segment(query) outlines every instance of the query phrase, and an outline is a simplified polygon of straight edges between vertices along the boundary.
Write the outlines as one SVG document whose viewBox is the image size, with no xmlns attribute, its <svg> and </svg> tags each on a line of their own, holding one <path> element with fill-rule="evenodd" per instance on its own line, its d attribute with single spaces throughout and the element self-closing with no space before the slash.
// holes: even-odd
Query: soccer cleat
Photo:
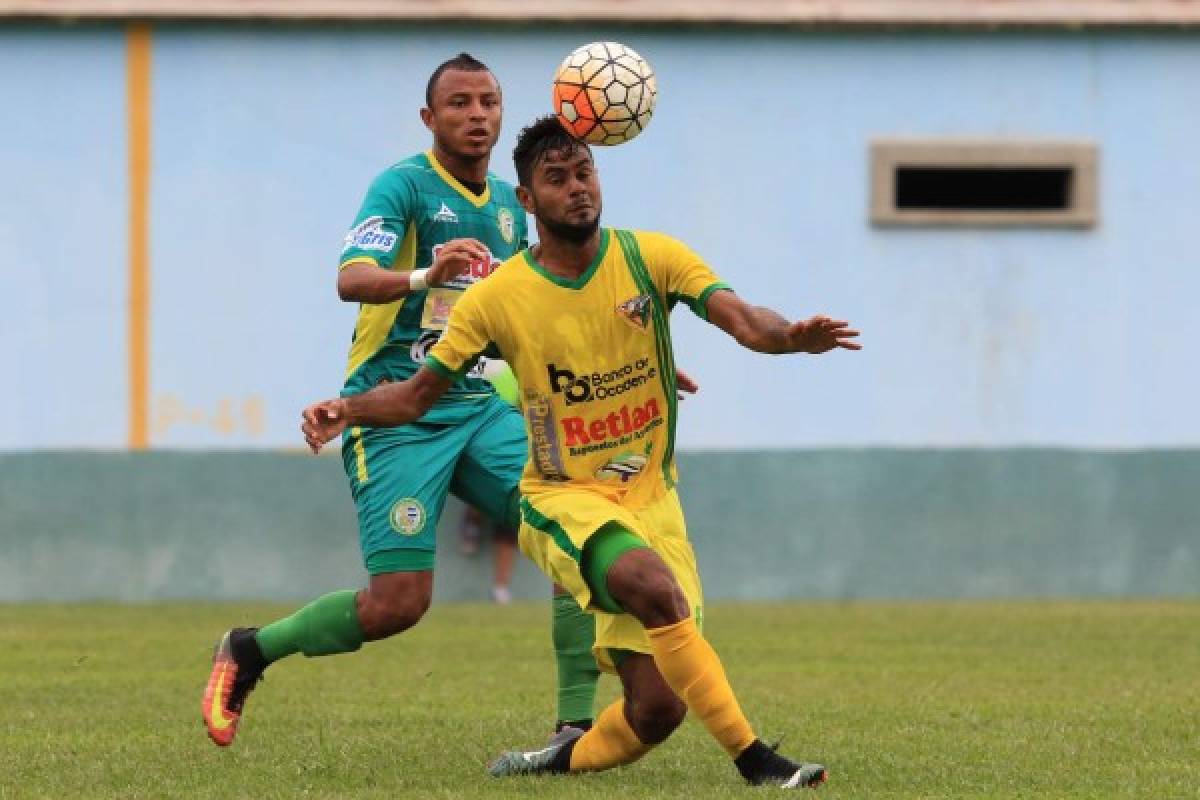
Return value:
<svg viewBox="0 0 1200 800">
<path fill-rule="evenodd" d="M 735 764 L 744 778 L 752 785 L 775 785 L 785 789 L 804 788 L 815 788 L 827 780 L 827 771 L 823 765 L 812 763 L 796 763 L 776 752 L 775 747 L 768 747 L 758 740 L 734 760 Z"/>
<path fill-rule="evenodd" d="M 790 777 L 780 783 L 781 788 L 789 789 L 794 788 L 816 788 L 827 780 L 827 771 L 822 765 L 810 763 L 798 764 L 790 763 L 795 770 Z"/>
<path fill-rule="evenodd" d="M 254 688 L 262 676 L 263 666 L 239 665 L 234 652 L 253 644 L 255 628 L 234 628 L 224 634 L 214 650 L 212 670 L 202 700 L 202 714 L 209 738 L 216 744 L 223 747 L 229 746 L 235 738 L 246 697 Z"/>
<path fill-rule="evenodd" d="M 517 775 L 556 773 L 564 773 L 569 770 L 570 754 L 575 742 L 586 732 L 572 727 L 564 727 L 550 739 L 549 745 L 541 750 L 531 751 L 511 751 L 503 753 L 488 766 L 489 774 L 494 777 L 503 777 Z"/>
</svg>

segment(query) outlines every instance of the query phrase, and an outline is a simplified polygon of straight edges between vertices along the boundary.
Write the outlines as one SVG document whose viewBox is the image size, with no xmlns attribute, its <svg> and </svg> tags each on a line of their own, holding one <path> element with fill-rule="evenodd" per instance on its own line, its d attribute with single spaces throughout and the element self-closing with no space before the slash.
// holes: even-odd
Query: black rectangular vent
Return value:
<svg viewBox="0 0 1200 800">
<path fill-rule="evenodd" d="M 884 226 L 1046 226 L 1091 227 L 1097 223 L 1097 150 L 1093 143 L 1078 141 L 986 139 L 891 139 L 871 142 L 870 220 L 873 224 Z"/>
<path fill-rule="evenodd" d="M 1067 167 L 957 167 L 897 166 L 895 178 L 895 204 L 897 209 L 964 210 L 1068 210 L 1073 169 Z"/>
</svg>

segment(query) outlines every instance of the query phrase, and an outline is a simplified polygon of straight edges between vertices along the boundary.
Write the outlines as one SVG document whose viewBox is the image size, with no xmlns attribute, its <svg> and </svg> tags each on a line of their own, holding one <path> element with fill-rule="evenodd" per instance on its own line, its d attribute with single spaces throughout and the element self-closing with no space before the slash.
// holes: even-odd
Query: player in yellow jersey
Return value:
<svg viewBox="0 0 1200 800">
<path fill-rule="evenodd" d="M 600 228 L 601 192 L 590 150 L 547 116 L 521 132 L 514 155 L 520 204 L 536 218 L 540 244 L 511 258 L 488 279 L 467 290 L 451 315 L 446 333 L 413 378 L 351 397 L 320 402 L 305 409 L 303 431 L 314 452 L 349 425 L 395 426 L 419 418 L 482 353 L 496 351 L 511 364 L 520 385 L 531 450 L 522 481 L 521 550 L 596 616 L 596 660 L 619 675 L 625 696 L 604 710 L 588 733 L 567 729 L 542 750 L 506 753 L 489 767 L 493 775 L 600 770 L 633 762 L 666 738 L 691 710 L 725 749 L 746 781 L 794 788 L 819 785 L 827 775 L 822 765 L 792 762 L 762 743 L 743 714 L 718 658 L 697 627 L 704 601 L 675 486 L 676 386 L 668 313 L 679 301 L 750 349 L 768 354 L 860 349 L 847 323 L 820 316 L 793 323 L 771 310 L 746 304 L 687 246 L 662 234 Z"/>
</svg>

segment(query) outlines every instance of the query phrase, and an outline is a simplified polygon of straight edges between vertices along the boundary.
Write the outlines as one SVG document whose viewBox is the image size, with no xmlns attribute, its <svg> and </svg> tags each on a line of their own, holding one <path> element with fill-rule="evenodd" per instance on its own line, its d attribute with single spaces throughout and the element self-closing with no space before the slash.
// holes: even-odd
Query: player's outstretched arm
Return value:
<svg viewBox="0 0 1200 800">
<path fill-rule="evenodd" d="M 803 321 L 790 322 L 773 310 L 747 304 L 731 291 L 716 291 L 707 300 L 707 313 L 709 321 L 729 334 L 743 346 L 754 351 L 773 354 L 800 352 L 818 354 L 837 348 L 859 350 L 862 346 L 855 341 L 860 332 L 849 328 L 849 323 L 819 315 Z"/>
<path fill-rule="evenodd" d="M 318 402 L 304 409 L 302 429 L 307 444 L 314 453 L 350 426 L 391 427 L 406 424 L 422 417 L 449 388 L 451 381 L 423 366 L 410 379 L 401 382 L 381 385 L 361 394 Z"/>
<path fill-rule="evenodd" d="M 469 238 L 452 239 L 440 247 L 432 265 L 425 271 L 398 272 L 363 261 L 348 264 L 338 273 L 337 286 L 339 298 L 344 301 L 377 304 L 393 302 L 412 292 L 429 287 L 440 286 L 456 278 L 469 268 L 473 261 L 487 263 L 491 258 L 486 246 L 477 240 Z"/>
</svg>

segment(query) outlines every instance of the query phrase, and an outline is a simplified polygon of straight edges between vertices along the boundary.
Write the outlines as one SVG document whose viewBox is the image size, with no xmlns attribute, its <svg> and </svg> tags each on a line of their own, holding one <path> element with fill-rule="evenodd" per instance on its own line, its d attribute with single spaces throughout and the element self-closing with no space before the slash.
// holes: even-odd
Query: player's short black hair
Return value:
<svg viewBox="0 0 1200 800">
<path fill-rule="evenodd" d="M 482 62 L 465 52 L 461 52 L 456 56 L 440 64 L 431 74 L 427 83 L 425 98 L 427 107 L 432 107 L 433 93 L 437 83 L 442 74 L 449 70 L 455 70 L 471 72 L 485 71 L 490 72 L 489 68 Z"/>
<path fill-rule="evenodd" d="M 533 170 L 549 150 L 563 153 L 564 157 L 571 157 L 580 147 L 591 153 L 587 144 L 571 135 L 562 125 L 554 115 L 548 115 L 539 118 L 520 131 L 513 154 L 514 163 L 519 185 L 530 188 Z"/>
</svg>

